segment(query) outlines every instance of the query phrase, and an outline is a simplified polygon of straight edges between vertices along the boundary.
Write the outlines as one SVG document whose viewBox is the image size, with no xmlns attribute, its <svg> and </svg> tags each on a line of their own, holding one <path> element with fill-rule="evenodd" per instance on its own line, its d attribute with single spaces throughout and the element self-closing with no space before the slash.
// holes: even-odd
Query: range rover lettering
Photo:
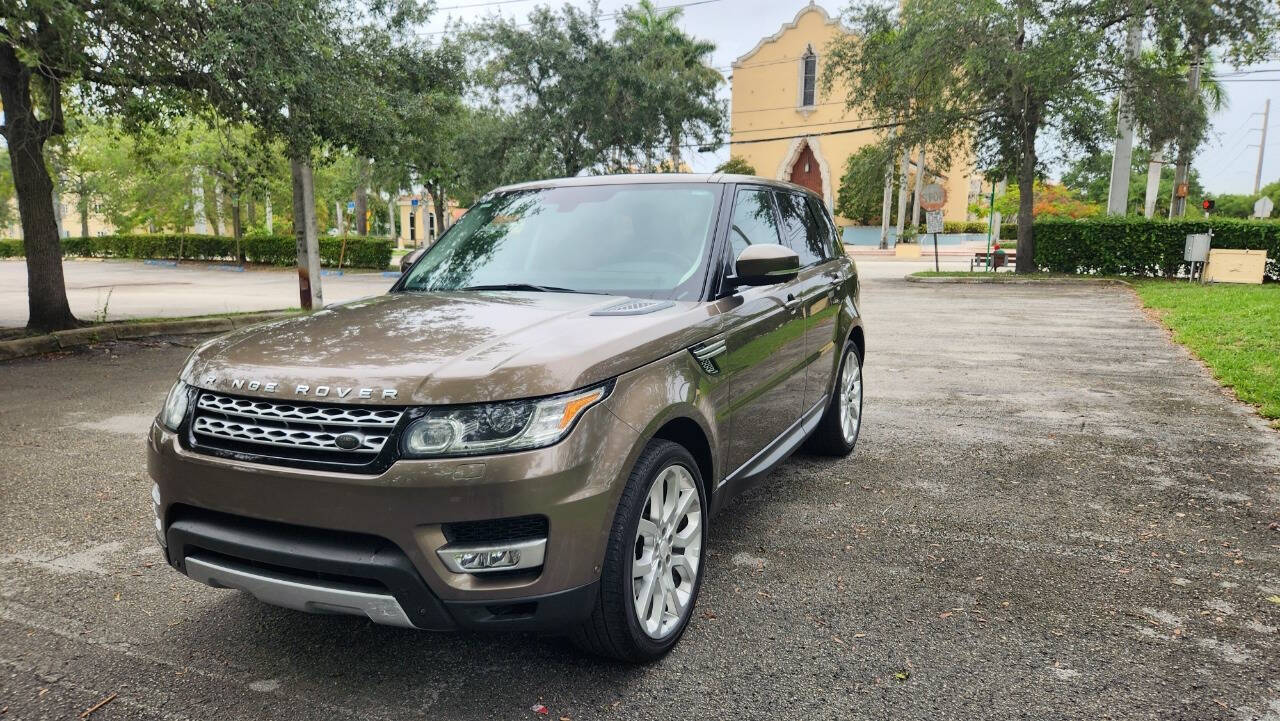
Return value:
<svg viewBox="0 0 1280 721">
<path fill-rule="evenodd" d="M 267 603 L 310 612 L 359 615 L 381 624 L 428 630 L 497 629 L 568 634 L 588 651 L 633 662 L 657 659 L 677 642 L 690 620 L 704 573 L 709 522 L 731 499 L 798 449 L 841 457 L 852 452 L 861 427 L 864 342 L 857 273 L 820 198 L 800 186 L 745 175 L 632 175 L 551 180 L 500 188 L 485 196 L 402 274 L 387 294 L 255 326 L 206 342 L 191 355 L 148 434 L 156 535 L 174 569 L 211 586 L 243 590 Z"/>
</svg>

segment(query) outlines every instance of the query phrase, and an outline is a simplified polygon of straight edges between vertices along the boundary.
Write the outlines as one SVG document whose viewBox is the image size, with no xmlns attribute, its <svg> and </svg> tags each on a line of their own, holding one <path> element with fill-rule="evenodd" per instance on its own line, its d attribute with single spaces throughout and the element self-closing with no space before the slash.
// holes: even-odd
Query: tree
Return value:
<svg viewBox="0 0 1280 721">
<path fill-rule="evenodd" d="M 1096 216 L 1103 213 L 1105 206 L 1098 203 L 1090 202 L 1063 185 L 1037 182 L 1034 187 L 1034 192 L 1031 206 L 1034 219 L 1064 219 L 1073 220 Z M 1022 211 L 1022 206 L 1020 189 L 1015 187 L 996 199 L 994 208 L 1007 218 Z"/>
<path fill-rule="evenodd" d="M 574 176 L 585 171 L 679 170 L 681 150 L 690 140 L 696 145 L 718 145 L 725 125 L 725 104 L 714 96 L 724 78 L 707 64 L 713 45 L 688 36 L 675 25 L 680 12 L 643 3 L 624 12 L 613 38 L 605 38 L 600 29 L 596 4 L 584 10 L 567 4 L 558 12 L 542 6 L 533 11 L 524 25 L 500 19 L 468 33 L 482 55 L 478 81 L 492 107 L 503 109 L 489 114 L 486 133 L 519 139 L 519 151 L 509 155 L 504 151 L 487 153 L 488 175 L 521 175 L 492 166 L 493 159 L 506 156 L 523 171 L 545 170 L 542 175 Z"/>
<path fill-rule="evenodd" d="M 290 160 L 293 183 L 293 225 L 298 248 L 300 300 L 304 308 L 323 304 L 319 289 L 318 231 L 313 164 L 316 152 L 326 147 L 343 148 L 362 157 L 391 157 L 405 146 L 413 123 L 424 123 L 420 98 L 456 92 L 456 80 L 461 70 L 457 54 L 432 51 L 406 27 L 425 12 L 415 3 L 378 0 L 355 4 L 338 0 L 277 0 L 261 3 L 216 3 L 209 31 L 195 53 L 209 66 L 219 88 L 228 90 L 215 98 L 218 111 L 232 120 L 243 120 L 282 144 Z M 226 57 L 252 57 L 258 62 L 234 64 L 223 62 Z"/>
<path fill-rule="evenodd" d="M 834 210 L 837 215 L 861 225 L 872 225 L 880 222 L 886 169 L 891 157 L 882 144 L 870 144 L 848 157 L 837 196 Z M 896 172 L 893 176 L 895 184 L 898 178 Z"/>
<path fill-rule="evenodd" d="M 1078 193 L 1088 202 L 1105 206 L 1108 194 L 1112 153 L 1108 151 L 1100 151 L 1081 155 L 1069 163 L 1062 175 L 1062 184 Z M 1150 151 L 1140 148 L 1133 153 L 1128 198 L 1128 213 L 1138 215 L 1143 213 L 1147 181 L 1150 165 Z M 1168 215 L 1174 180 L 1174 168 L 1168 164 L 1160 166 L 1160 180 L 1156 200 L 1155 217 L 1164 217 Z M 1197 171 L 1192 169 L 1188 176 L 1189 197 L 1200 198 L 1205 193 Z"/>
<path fill-rule="evenodd" d="M 943 165 L 971 141 L 979 167 L 989 176 L 1014 175 L 1020 191 L 1017 271 L 1035 271 L 1032 228 L 1034 184 L 1042 169 L 1039 146 L 1043 132 L 1052 130 L 1064 145 L 1097 143 L 1099 92 L 1103 83 L 1097 68 L 1109 45 L 1108 31 L 1118 18 L 1092 18 L 1070 6 L 1020 0 L 986 0 L 957 4 L 948 0 L 910 0 L 897 11 L 881 5 L 855 5 L 845 14 L 855 33 L 836 39 L 828 52 L 826 84 L 842 82 L 847 86 L 850 109 L 875 108 L 894 133 L 886 133 L 883 143 L 896 156 L 906 149 L 924 146 L 930 157 Z"/>
<path fill-rule="evenodd" d="M 732 155 L 728 160 L 716 167 L 715 172 L 720 173 L 748 175 L 756 175 L 756 171 L 754 167 L 741 156 L 736 155 Z"/>
<path fill-rule="evenodd" d="M 207 17 L 208 4 L 161 0 L 141 4 L 119 0 L 104 0 L 94 3 L 6 2 L 0 10 L 0 99 L 6 120 L 0 130 L 6 140 L 22 224 L 28 281 L 28 329 L 44 331 L 75 327 L 79 324 L 70 311 L 65 292 L 61 248 L 53 200 L 54 184 L 44 160 L 46 143 L 66 131 L 64 103 L 68 88 L 75 84 L 100 107 L 138 115 L 155 114 L 190 93 L 205 89 L 203 67 L 191 64 L 187 52 Z"/>
<path fill-rule="evenodd" d="M 668 155 L 668 170 L 680 173 L 683 142 L 691 139 L 700 144 L 718 142 L 724 130 L 726 115 L 723 102 L 716 97 L 716 91 L 725 80 L 709 63 L 716 46 L 712 43 L 696 39 L 681 30 L 677 23 L 684 11 L 679 7 L 657 9 L 650 0 L 640 0 L 637 6 L 623 9 L 614 38 L 620 58 L 624 86 L 621 94 L 632 97 L 634 106 L 645 117 L 660 118 L 661 122 L 652 129 L 664 134 Z"/>
<path fill-rule="evenodd" d="M 1280 12 L 1274 3 L 1249 0 L 1177 0 L 1173 2 L 1139 5 L 1151 18 L 1152 38 L 1157 52 L 1142 55 L 1126 68 L 1139 90 L 1134 94 L 1126 87 L 1125 93 L 1140 100 L 1135 107 L 1135 118 L 1147 129 L 1149 147 L 1159 148 L 1168 143 L 1177 149 L 1175 183 L 1186 182 L 1192 157 L 1206 135 L 1211 104 L 1200 90 L 1205 68 L 1215 50 L 1232 65 L 1246 65 L 1266 59 L 1274 52 L 1274 41 L 1280 22 Z M 1133 0 L 1103 0 L 1105 13 L 1133 6 Z M 1183 203 L 1180 199 L 1174 206 L 1173 215 L 1181 215 Z M 1172 82 L 1178 74 L 1186 75 L 1185 83 Z M 1144 88 L 1150 88 L 1155 92 L 1143 93 Z"/>
</svg>

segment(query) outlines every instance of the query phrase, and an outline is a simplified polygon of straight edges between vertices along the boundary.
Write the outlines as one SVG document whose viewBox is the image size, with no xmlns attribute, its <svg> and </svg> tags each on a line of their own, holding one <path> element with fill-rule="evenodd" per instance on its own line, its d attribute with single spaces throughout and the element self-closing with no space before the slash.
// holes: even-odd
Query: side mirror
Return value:
<svg viewBox="0 0 1280 721">
<path fill-rule="evenodd" d="M 735 284 L 755 286 L 770 285 L 791 280 L 797 275 L 800 266 L 798 254 L 791 249 L 779 244 L 759 244 L 748 246 L 735 260 L 735 277 L 731 279 Z"/>
</svg>

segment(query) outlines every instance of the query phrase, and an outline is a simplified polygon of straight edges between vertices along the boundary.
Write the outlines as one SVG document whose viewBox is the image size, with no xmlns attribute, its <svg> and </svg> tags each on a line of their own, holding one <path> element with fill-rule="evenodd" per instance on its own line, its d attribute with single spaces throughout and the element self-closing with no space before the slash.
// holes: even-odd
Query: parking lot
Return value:
<svg viewBox="0 0 1280 721">
<path fill-rule="evenodd" d="M 528 719 L 544 703 L 552 719 L 868 718 L 1278 719 L 1280 708 L 1280 436 L 1223 393 L 1200 366 L 1143 315 L 1129 291 L 1114 286 L 985 286 L 908 284 L 900 266 L 867 279 L 863 294 L 868 336 L 865 424 L 856 454 L 847 460 L 795 457 L 721 515 L 712 526 L 706 580 L 689 633 L 669 657 L 648 667 L 629 667 L 585 657 L 563 641 L 525 637 L 438 635 L 377 626 L 349 617 L 312 616 L 260 605 L 246 595 L 199 586 L 166 567 L 153 540 L 142 436 L 195 338 L 160 339 L 0 364 L 0 719 L 70 719 L 115 693 L 91 719 Z"/>
</svg>

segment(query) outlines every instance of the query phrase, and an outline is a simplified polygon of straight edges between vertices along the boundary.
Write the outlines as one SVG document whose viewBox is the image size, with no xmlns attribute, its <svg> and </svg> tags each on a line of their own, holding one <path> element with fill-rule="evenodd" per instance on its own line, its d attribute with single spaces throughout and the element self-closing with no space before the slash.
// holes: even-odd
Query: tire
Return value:
<svg viewBox="0 0 1280 721">
<path fill-rule="evenodd" d="M 642 450 L 623 490 L 608 539 L 597 601 L 590 617 L 571 635 L 575 644 L 590 653 L 631 663 L 646 663 L 662 657 L 679 641 L 691 618 L 703 576 L 702 549 L 706 537 L 707 495 L 695 460 L 686 448 L 670 441 L 654 439 Z M 653 521 L 652 501 L 657 498 L 671 499 L 672 507 L 678 510 L 683 500 L 687 509 L 675 515 L 674 522 Z M 635 574 L 645 567 L 652 569 L 648 587 L 663 592 L 659 610 L 651 593 L 637 601 Z M 697 491 L 695 512 L 687 495 L 688 487 Z M 640 536 L 641 520 L 647 521 L 648 536 Z M 650 611 L 643 620 L 637 603 Z M 657 586 L 665 575 L 670 580 L 667 587 Z M 687 579 L 689 565 L 692 560 L 694 579 Z M 674 615 L 666 612 L 674 605 L 680 611 Z M 661 486 L 658 497 L 653 494 L 656 486 Z M 650 564 L 641 565 L 646 555 Z"/>
<path fill-rule="evenodd" d="M 861 429 L 863 388 L 862 383 L 862 360 L 858 347 L 850 341 L 845 346 L 829 402 L 817 428 L 806 442 L 804 449 L 813 454 L 840 457 L 849 455 L 854 449 Z M 854 411 L 852 433 L 846 432 L 845 417 L 842 412 L 842 402 L 850 391 L 846 386 L 848 379 L 845 374 L 846 368 L 856 375 L 856 398 L 850 401 L 849 410 Z"/>
</svg>

